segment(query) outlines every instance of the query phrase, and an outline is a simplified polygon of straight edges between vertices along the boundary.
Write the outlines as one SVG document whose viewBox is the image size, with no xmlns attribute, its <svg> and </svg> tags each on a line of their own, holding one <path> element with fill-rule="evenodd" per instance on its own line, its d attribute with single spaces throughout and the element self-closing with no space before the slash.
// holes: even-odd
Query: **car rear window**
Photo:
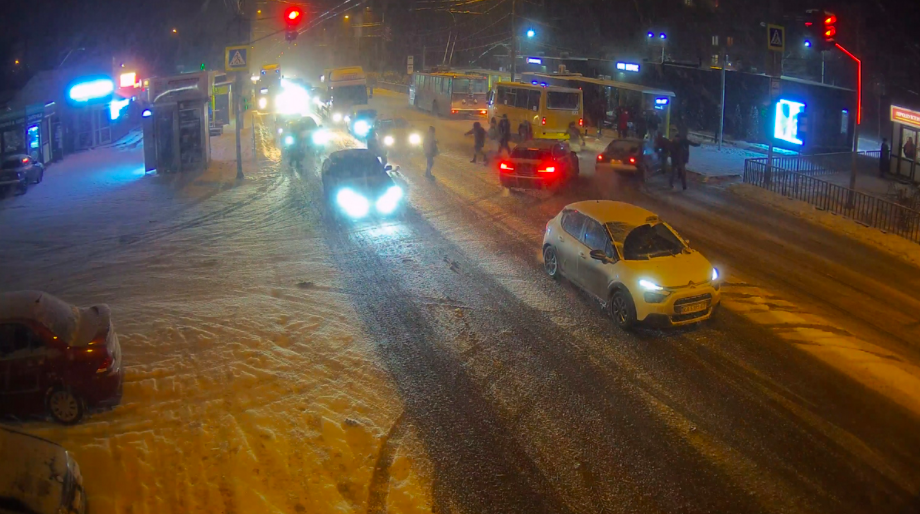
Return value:
<svg viewBox="0 0 920 514">
<path fill-rule="evenodd" d="M 537 160 L 550 158 L 552 154 L 549 148 L 528 148 L 519 146 L 513 149 L 511 155 L 512 158 Z"/>
<path fill-rule="evenodd" d="M 570 110 L 576 110 L 579 106 L 579 94 L 572 92 L 567 92 L 549 91 L 547 97 L 547 108 L 551 109 Z"/>
<path fill-rule="evenodd" d="M 617 156 L 638 155 L 640 152 L 640 144 L 636 141 L 631 141 L 615 140 L 610 143 L 605 151 L 608 155 Z"/>
<path fill-rule="evenodd" d="M 7 170 L 14 169 L 18 168 L 21 164 L 21 159 L 17 157 L 15 158 L 7 158 L 2 161 L 2 165 L 0 165 L 0 169 Z"/>
</svg>

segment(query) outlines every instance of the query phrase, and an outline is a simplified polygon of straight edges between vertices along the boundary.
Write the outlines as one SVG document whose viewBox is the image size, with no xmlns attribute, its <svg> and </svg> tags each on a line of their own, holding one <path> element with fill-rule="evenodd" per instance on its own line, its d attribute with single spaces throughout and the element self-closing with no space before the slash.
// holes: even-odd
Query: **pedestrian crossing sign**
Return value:
<svg viewBox="0 0 920 514">
<path fill-rule="evenodd" d="M 248 54 L 249 46 L 242 45 L 244 46 L 236 46 L 226 47 L 225 52 L 225 71 L 248 71 Z"/>
<path fill-rule="evenodd" d="M 784 27 L 770 24 L 771 25 L 767 25 L 768 31 L 768 50 L 782 52 L 785 50 L 785 34 Z"/>
</svg>

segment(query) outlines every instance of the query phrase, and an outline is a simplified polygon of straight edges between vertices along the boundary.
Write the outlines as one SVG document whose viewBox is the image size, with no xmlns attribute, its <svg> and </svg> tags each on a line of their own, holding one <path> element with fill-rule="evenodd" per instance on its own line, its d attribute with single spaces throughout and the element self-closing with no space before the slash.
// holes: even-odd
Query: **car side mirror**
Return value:
<svg viewBox="0 0 920 514">
<path fill-rule="evenodd" d="M 392 171 L 393 169 L 393 167 L 391 165 L 387 164 L 384 169 L 386 171 Z"/>
<path fill-rule="evenodd" d="M 590 250 L 590 258 L 601 261 L 605 263 L 610 262 L 610 260 L 607 256 L 603 250 Z"/>
</svg>

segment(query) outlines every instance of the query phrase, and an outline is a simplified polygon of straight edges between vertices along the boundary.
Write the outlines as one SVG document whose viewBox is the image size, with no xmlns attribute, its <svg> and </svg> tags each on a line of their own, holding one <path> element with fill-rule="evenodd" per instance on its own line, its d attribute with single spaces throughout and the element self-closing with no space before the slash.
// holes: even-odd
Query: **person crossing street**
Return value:
<svg viewBox="0 0 920 514">
<path fill-rule="evenodd" d="M 478 156 L 482 156 L 483 164 L 487 164 L 487 157 L 483 149 L 485 144 L 486 132 L 478 121 L 473 123 L 473 128 L 464 134 L 468 136 L 471 135 L 474 137 L 474 152 L 472 160 L 469 162 L 475 163 Z"/>
</svg>

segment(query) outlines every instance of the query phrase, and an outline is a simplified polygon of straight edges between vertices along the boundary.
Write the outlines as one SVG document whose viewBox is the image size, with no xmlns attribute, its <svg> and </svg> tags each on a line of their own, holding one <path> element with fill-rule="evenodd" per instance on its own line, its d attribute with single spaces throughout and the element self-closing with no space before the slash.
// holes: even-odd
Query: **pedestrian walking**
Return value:
<svg viewBox="0 0 920 514">
<path fill-rule="evenodd" d="M 520 124 L 518 128 L 519 141 L 522 142 L 528 141 L 533 139 L 532 134 L 532 129 L 531 125 L 529 121 L 524 120 Z"/>
<path fill-rule="evenodd" d="M 503 114 L 498 126 L 499 138 L 499 154 L 504 149 L 511 153 L 510 145 L 509 144 L 511 137 L 511 127 L 510 120 L 508 120 L 507 115 Z"/>
<path fill-rule="evenodd" d="M 887 141 L 887 138 L 883 138 L 880 150 L 879 163 L 879 168 L 880 176 L 884 176 L 890 169 L 890 147 Z"/>
<path fill-rule="evenodd" d="M 618 134 L 620 139 L 626 138 L 628 134 L 629 120 L 629 113 L 624 107 L 620 112 L 618 119 Z"/>
<path fill-rule="evenodd" d="M 570 145 L 580 140 L 581 144 L 581 149 L 584 150 L 585 148 L 585 140 L 575 122 L 571 122 L 568 126 L 567 130 L 570 140 Z"/>
<path fill-rule="evenodd" d="M 694 146 L 698 147 L 701 145 L 692 141 L 686 137 L 678 134 L 671 143 L 672 165 L 672 171 L 669 183 L 672 189 L 674 186 L 675 175 L 680 178 L 683 190 L 687 190 L 686 171 L 686 166 L 689 160 L 690 146 Z"/>
<path fill-rule="evenodd" d="M 482 156 L 483 164 L 487 164 L 487 157 L 483 149 L 485 144 L 486 132 L 478 121 L 473 123 L 473 128 L 464 135 L 468 136 L 472 135 L 474 138 L 474 152 L 472 160 L 469 162 L 475 163 L 478 156 Z"/>
<path fill-rule="evenodd" d="M 435 138 L 435 127 L 430 126 L 423 140 L 423 149 L 426 159 L 426 169 L 425 176 L 428 178 L 433 178 L 432 171 L 434 159 L 438 154 L 437 142 Z"/>
</svg>

